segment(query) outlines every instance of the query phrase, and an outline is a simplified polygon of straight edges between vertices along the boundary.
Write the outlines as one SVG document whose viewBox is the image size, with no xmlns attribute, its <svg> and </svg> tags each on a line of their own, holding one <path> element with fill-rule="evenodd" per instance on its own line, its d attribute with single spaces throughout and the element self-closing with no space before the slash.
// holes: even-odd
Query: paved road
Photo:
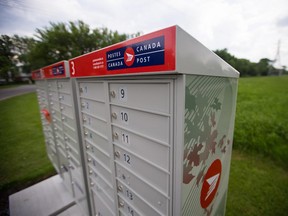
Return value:
<svg viewBox="0 0 288 216">
<path fill-rule="evenodd" d="M 14 88 L 0 89 L 0 101 L 3 100 L 16 96 L 32 92 L 35 92 L 35 88 L 36 89 L 35 85 L 25 85 L 17 87 Z"/>
</svg>

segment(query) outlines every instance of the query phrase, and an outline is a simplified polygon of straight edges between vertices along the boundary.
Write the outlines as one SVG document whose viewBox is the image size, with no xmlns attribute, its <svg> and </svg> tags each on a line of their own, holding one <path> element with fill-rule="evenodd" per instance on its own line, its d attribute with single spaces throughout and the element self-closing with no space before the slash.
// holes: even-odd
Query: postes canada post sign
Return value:
<svg viewBox="0 0 288 216">
<path fill-rule="evenodd" d="M 176 27 L 172 27 L 166 29 L 133 39 L 99 50 L 93 52 L 70 60 L 69 63 L 71 73 L 71 77 L 100 76 L 122 74 L 126 74 L 148 72 L 175 71 L 175 37 Z"/>
</svg>

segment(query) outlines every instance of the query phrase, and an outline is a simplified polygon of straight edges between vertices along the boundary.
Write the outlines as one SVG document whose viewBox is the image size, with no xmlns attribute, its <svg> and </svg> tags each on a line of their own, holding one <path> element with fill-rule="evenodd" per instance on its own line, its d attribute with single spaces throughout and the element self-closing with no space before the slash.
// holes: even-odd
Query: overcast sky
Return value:
<svg viewBox="0 0 288 216">
<path fill-rule="evenodd" d="M 140 32 L 144 34 L 163 28 L 177 24 L 211 50 L 227 48 L 229 52 L 239 58 L 246 58 L 257 63 L 262 58 L 274 59 L 276 55 L 278 42 L 280 39 L 280 63 L 288 67 L 288 0 L 58 0 L 0 0 L 0 34 L 8 34 L 6 35 L 18 34 L 24 36 L 33 36 L 36 28 L 42 28 L 49 26 L 49 22 L 64 22 L 82 20 L 92 28 L 103 27 L 123 33 L 133 33 Z"/>
</svg>

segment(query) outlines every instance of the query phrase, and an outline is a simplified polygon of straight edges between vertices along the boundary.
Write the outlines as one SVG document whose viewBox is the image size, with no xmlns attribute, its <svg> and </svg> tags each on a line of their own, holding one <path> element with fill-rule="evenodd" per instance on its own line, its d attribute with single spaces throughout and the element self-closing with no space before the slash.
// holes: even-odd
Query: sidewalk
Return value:
<svg viewBox="0 0 288 216">
<path fill-rule="evenodd" d="M 80 211 L 69 193 L 66 189 L 59 174 L 52 177 L 34 185 L 21 191 L 16 193 L 9 196 L 9 204 L 10 216 L 30 216 L 34 215 L 41 216 L 52 216 L 56 215 L 65 216 L 79 216 L 81 215 Z"/>
</svg>

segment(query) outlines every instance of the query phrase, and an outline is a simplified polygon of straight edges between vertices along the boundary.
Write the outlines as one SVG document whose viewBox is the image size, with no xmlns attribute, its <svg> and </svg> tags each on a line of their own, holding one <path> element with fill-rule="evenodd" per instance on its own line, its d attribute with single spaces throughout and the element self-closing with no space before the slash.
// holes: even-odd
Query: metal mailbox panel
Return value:
<svg viewBox="0 0 288 216">
<path fill-rule="evenodd" d="M 92 194 L 93 192 L 93 196 L 94 202 L 95 212 L 97 215 L 101 215 L 105 216 L 108 215 L 115 216 L 114 210 L 113 206 L 108 206 L 108 204 L 106 204 L 104 200 L 98 195 L 97 194 L 97 190 L 95 193 L 93 190 Z"/>
<path fill-rule="evenodd" d="M 170 150 L 169 146 L 167 146 L 158 143 L 142 136 L 140 136 L 128 131 L 115 126 L 112 126 L 112 131 L 114 135 L 114 144 L 121 147 L 122 146 L 123 146 L 130 149 L 128 150 L 138 155 L 139 155 L 152 163 L 153 163 L 168 171 L 169 171 L 170 164 L 169 160 Z"/>
<path fill-rule="evenodd" d="M 75 129 L 74 129 L 70 127 L 63 127 L 63 131 L 65 136 L 69 136 L 70 137 L 76 141 L 77 139 L 77 135 Z"/>
<path fill-rule="evenodd" d="M 107 138 L 103 136 L 102 136 L 95 131 L 89 128 L 84 128 L 85 141 L 86 140 L 89 142 L 87 143 L 92 143 L 96 146 L 103 152 L 108 155 L 109 155 L 109 142 Z"/>
<path fill-rule="evenodd" d="M 112 120 L 112 124 L 120 126 L 124 128 L 130 129 L 146 136 L 163 142 L 169 144 L 169 129 L 170 119 L 166 116 L 159 115 L 151 113 L 140 111 L 135 110 L 127 108 L 124 108 L 111 105 Z"/>
<path fill-rule="evenodd" d="M 88 152 L 96 158 L 103 164 L 107 167 L 108 167 L 109 167 L 110 163 L 110 158 L 109 154 L 106 153 L 99 149 L 98 146 L 94 145 L 93 143 L 89 143 L 89 149 L 87 149 L 87 153 Z M 110 168 L 106 168 L 108 169 Z"/>
<path fill-rule="evenodd" d="M 88 159 L 89 157 L 91 161 L 88 165 L 88 167 L 91 171 L 92 170 L 103 179 L 111 185 L 112 185 L 112 172 L 108 169 L 106 165 L 104 165 L 97 159 L 95 159 L 93 155 L 89 154 L 88 155 Z"/>
<path fill-rule="evenodd" d="M 51 100 L 57 102 L 58 102 L 59 98 L 58 97 L 58 93 L 55 91 L 50 90 L 48 94 L 50 99 Z M 50 104 L 52 105 L 51 102 Z"/>
<path fill-rule="evenodd" d="M 85 127 L 97 129 L 97 133 L 101 134 L 102 136 L 106 136 L 108 129 L 108 127 L 107 122 L 101 119 L 98 119 L 91 116 L 83 113 L 82 116 L 83 126 Z"/>
<path fill-rule="evenodd" d="M 139 210 L 137 209 L 135 209 L 135 207 L 128 203 L 122 198 L 120 197 L 122 196 L 118 196 L 119 204 L 119 210 L 120 214 L 118 215 L 122 215 L 137 216 L 144 215 L 143 213 L 139 214 Z M 151 215 L 151 212 L 152 211 L 147 210 L 147 212 L 145 212 L 145 216 L 147 213 L 147 215 Z M 156 215 L 154 214 L 152 214 L 152 215 Z"/>
<path fill-rule="evenodd" d="M 75 120 L 70 118 L 70 117 L 64 115 L 66 114 L 62 114 L 61 119 L 64 126 L 69 127 L 75 128 Z"/>
<path fill-rule="evenodd" d="M 161 214 L 167 215 L 168 207 L 168 205 L 167 200 L 163 199 L 162 202 L 160 201 L 156 202 L 158 203 L 153 203 L 155 206 L 150 205 L 151 199 L 147 200 L 143 199 L 140 194 L 135 193 L 131 188 L 122 184 L 118 182 L 117 181 L 118 189 L 118 194 L 124 201 L 129 203 L 130 209 L 138 209 L 142 214 L 151 215 L 163 215 Z M 129 211 L 126 213 L 130 213 Z"/>
<path fill-rule="evenodd" d="M 134 194 L 135 193 L 139 194 L 139 195 L 151 205 L 155 208 L 162 212 L 167 212 L 168 210 L 169 204 L 169 200 L 168 196 L 159 191 L 159 189 L 154 187 L 151 187 L 151 184 L 147 183 L 148 182 L 143 181 L 142 177 L 139 176 L 135 174 L 135 175 L 128 171 L 124 168 L 117 164 L 116 165 L 116 170 L 117 182 L 117 186 L 122 186 L 125 184 L 128 189 L 130 188 L 130 193 Z"/>
<path fill-rule="evenodd" d="M 71 85 L 69 81 L 67 80 L 58 80 L 58 85 L 57 83 L 58 91 L 61 92 L 70 94 L 71 89 Z"/>
<path fill-rule="evenodd" d="M 80 97 L 83 98 L 92 99 L 98 101 L 104 102 L 105 101 L 105 97 L 104 86 L 102 82 L 80 82 L 79 85 Z"/>
<path fill-rule="evenodd" d="M 58 89 L 57 80 L 49 80 L 47 81 L 48 85 L 48 89 L 53 90 L 57 90 Z"/>
<path fill-rule="evenodd" d="M 151 110 L 162 113 L 169 113 L 170 104 L 169 91 L 169 83 L 114 83 L 110 83 L 109 87 L 110 93 L 110 102 L 114 104 L 124 105 L 130 107 L 136 107 L 140 109 Z"/>
<path fill-rule="evenodd" d="M 93 189 L 97 191 L 99 195 L 102 194 L 108 199 L 107 203 L 110 202 L 110 205 L 114 205 L 114 191 L 112 187 L 111 189 L 111 186 L 107 184 L 105 180 L 104 180 L 100 177 L 95 172 L 89 176 L 90 178 L 90 182 L 93 182 L 94 184 Z"/>
<path fill-rule="evenodd" d="M 67 116 L 70 116 L 68 117 L 73 118 L 73 114 L 74 115 L 72 106 L 64 104 L 61 104 L 60 107 L 60 109 L 62 112 L 63 113 Z"/>
<path fill-rule="evenodd" d="M 128 170 L 130 170 L 135 173 L 140 177 L 144 179 L 151 184 L 158 188 L 164 192 L 167 192 L 169 187 L 169 174 L 164 171 L 161 170 L 147 161 L 145 161 L 134 155 L 132 153 L 117 146 L 114 146 L 114 148 L 115 152 L 119 152 L 119 157 L 115 157 L 115 161 L 120 164 Z"/>
<path fill-rule="evenodd" d="M 80 101 L 81 105 L 81 109 L 82 113 L 84 113 L 89 114 L 97 118 L 99 118 L 105 120 L 106 118 L 106 110 L 105 103 L 100 102 L 87 99 L 85 99 L 81 98 Z"/>
<path fill-rule="evenodd" d="M 72 98 L 70 94 L 63 93 L 59 93 L 59 101 L 62 105 L 63 103 L 67 105 L 71 105 L 72 107 Z"/>
</svg>

